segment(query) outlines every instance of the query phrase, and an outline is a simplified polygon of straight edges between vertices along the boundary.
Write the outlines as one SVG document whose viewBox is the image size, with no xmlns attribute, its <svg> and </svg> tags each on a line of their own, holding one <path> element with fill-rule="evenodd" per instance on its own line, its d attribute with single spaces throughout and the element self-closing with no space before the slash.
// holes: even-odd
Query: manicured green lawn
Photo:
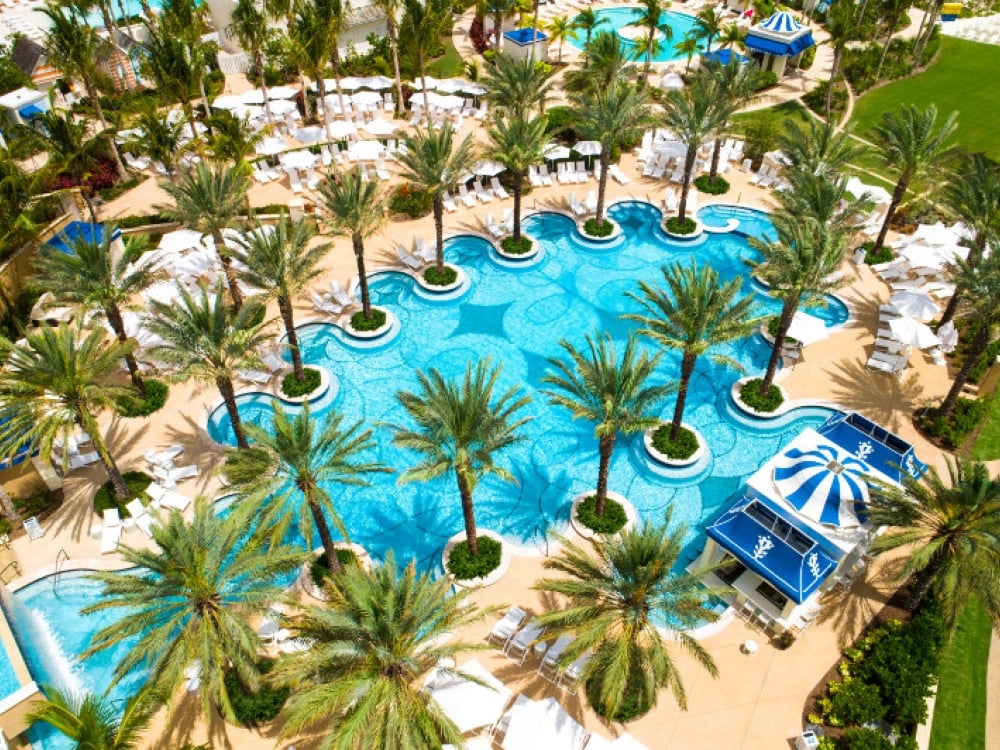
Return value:
<svg viewBox="0 0 1000 750">
<path fill-rule="evenodd" d="M 984 425 L 972 448 L 972 455 L 975 460 L 986 461 L 1000 458 L 1000 398 L 994 398 L 991 408 L 988 414 Z"/>
<path fill-rule="evenodd" d="M 883 112 L 897 109 L 901 103 L 910 103 L 922 107 L 935 102 L 941 117 L 957 110 L 959 124 L 956 141 L 972 151 L 982 151 L 992 158 L 1000 160 L 1000 139 L 996 136 L 1000 129 L 1000 87 L 994 83 L 1000 64 L 1000 46 L 966 41 L 950 37 L 941 37 L 941 50 L 934 64 L 922 74 L 868 92 L 857 100 L 852 116 L 856 135 L 867 137 Z"/>
<path fill-rule="evenodd" d="M 977 601 L 968 603 L 960 614 L 955 634 L 943 651 L 940 669 L 940 676 L 929 750 L 966 750 L 985 747 L 987 665 L 991 636 L 990 620 Z"/>
<path fill-rule="evenodd" d="M 437 78 L 461 77 L 464 72 L 464 63 L 450 37 L 441 39 L 444 46 L 444 55 L 427 64 L 426 69 L 427 74 Z"/>
</svg>

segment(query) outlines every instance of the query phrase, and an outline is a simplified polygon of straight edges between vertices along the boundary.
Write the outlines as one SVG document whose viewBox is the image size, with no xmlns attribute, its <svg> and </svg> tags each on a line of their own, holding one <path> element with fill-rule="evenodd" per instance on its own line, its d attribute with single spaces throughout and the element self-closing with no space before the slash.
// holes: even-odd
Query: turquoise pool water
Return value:
<svg viewBox="0 0 1000 750">
<path fill-rule="evenodd" d="M 637 290 L 638 279 L 658 281 L 662 264 L 693 257 L 700 263 L 710 262 L 724 278 L 747 277 L 743 260 L 755 255 L 744 237 L 729 232 L 682 244 L 670 242 L 659 228 L 660 212 L 647 203 L 632 202 L 613 205 L 611 214 L 624 230 L 623 237 L 608 246 L 582 241 L 569 218 L 552 213 L 527 218 L 525 230 L 541 241 L 545 250 L 539 263 L 515 266 L 500 261 L 485 240 L 469 236 L 452 237 L 446 245 L 447 258 L 463 267 L 472 281 L 460 301 L 440 302 L 416 293 L 410 277 L 392 272 L 372 280 L 373 301 L 390 308 L 400 318 L 400 333 L 385 344 L 359 352 L 336 328 L 323 324 L 305 325 L 299 332 L 305 360 L 325 366 L 341 384 L 335 399 L 317 405 L 312 412 L 321 415 L 332 406 L 375 429 L 377 444 L 371 455 L 398 473 L 376 477 L 372 488 L 330 487 L 353 539 L 381 557 L 391 546 L 402 559 L 415 558 L 421 568 L 437 570 L 444 541 L 462 529 L 459 499 L 451 476 L 431 483 L 397 484 L 398 474 L 412 464 L 416 456 L 395 447 L 387 423 L 407 423 L 395 396 L 397 390 L 416 388 L 415 370 L 436 367 L 448 376 L 460 376 L 469 361 L 488 356 L 505 367 L 499 385 L 522 387 L 533 399 L 525 412 L 534 418 L 523 430 L 525 439 L 499 460 L 519 479 L 515 486 L 488 478 L 476 490 L 477 523 L 527 544 L 538 544 L 549 530 L 560 530 L 567 522 L 570 499 L 596 483 L 597 453 L 591 425 L 573 421 L 566 411 L 551 406 L 540 391 L 547 357 L 559 355 L 558 341 L 564 337 L 581 346 L 585 334 L 606 329 L 620 342 L 634 326 L 618 316 L 639 308 L 625 293 Z M 815 409 L 776 424 L 741 420 L 728 412 L 728 389 L 738 374 L 701 358 L 693 378 L 685 418 L 703 433 L 711 446 L 711 456 L 687 472 L 668 472 L 645 457 L 640 436 L 620 439 L 611 467 L 610 488 L 627 495 L 644 518 L 657 519 L 672 506 L 675 520 L 689 525 L 692 548 L 700 546 L 700 529 L 755 469 L 805 426 L 820 424 L 830 412 Z M 769 347 L 756 335 L 719 350 L 739 362 L 747 373 L 762 370 Z M 274 400 L 263 393 L 240 396 L 240 412 L 247 421 L 268 425 Z M 233 443 L 228 417 L 221 407 L 210 418 L 208 431 L 218 442 Z M 663 380 L 676 378 L 680 357 L 668 352 L 656 374 Z M 762 310 L 777 311 L 777 303 L 746 281 L 743 292 L 754 295 Z M 672 414 L 672 399 L 661 410 L 665 418 Z"/>
<path fill-rule="evenodd" d="M 641 28 L 628 26 L 639 17 L 640 11 L 634 7 L 595 9 L 595 16 L 606 21 L 597 27 L 594 33 L 606 31 L 617 33 L 624 28 L 624 34 L 620 34 L 631 57 L 635 57 L 636 47 L 631 38 L 642 33 Z M 684 40 L 685 36 L 695 27 L 693 16 L 666 10 L 664 16 L 672 32 L 672 38 L 668 41 L 661 38 L 658 53 L 652 57 L 654 62 L 667 62 L 685 58 L 683 54 L 676 52 L 675 45 Z M 572 46 L 582 50 L 586 42 L 585 34 L 577 31 L 577 38 L 567 40 Z M 642 63 L 646 60 L 644 54 L 638 62 Z"/>
<path fill-rule="evenodd" d="M 5 652 L 0 651 L 0 699 L 10 695 L 17 691 L 21 686 L 13 667 Z"/>
</svg>

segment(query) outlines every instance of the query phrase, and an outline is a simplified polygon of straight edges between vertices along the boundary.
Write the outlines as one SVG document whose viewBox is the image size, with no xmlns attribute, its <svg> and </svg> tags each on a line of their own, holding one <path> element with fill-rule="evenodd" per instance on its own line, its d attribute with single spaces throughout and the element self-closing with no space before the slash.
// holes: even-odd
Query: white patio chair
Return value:
<svg viewBox="0 0 1000 750">
<path fill-rule="evenodd" d="M 543 186 L 553 186 L 553 181 L 552 176 L 551 176 L 547 165 L 544 164 L 539 166 L 539 176 Z"/>
<path fill-rule="evenodd" d="M 130 516 L 134 521 L 136 527 L 142 531 L 148 537 L 153 538 L 152 526 L 158 521 L 155 517 L 151 515 L 139 499 L 134 499 L 126 504 L 126 508 L 129 512 Z"/>
<path fill-rule="evenodd" d="M 492 177 L 490 180 L 490 185 L 494 194 L 498 199 L 503 200 L 510 197 L 508 193 L 502 185 L 497 177 Z"/>
<path fill-rule="evenodd" d="M 111 508 L 103 510 L 103 521 L 102 538 L 100 550 L 100 554 L 106 554 L 114 552 L 117 548 L 121 535 L 122 530 L 120 518 L 117 508 Z"/>
<path fill-rule="evenodd" d="M 495 643 L 500 645 L 501 650 L 505 650 L 509 641 L 521 626 L 527 617 L 527 612 L 516 606 L 512 606 L 498 622 L 493 627 L 488 634 L 486 639 L 488 643 Z"/>
<path fill-rule="evenodd" d="M 558 679 L 559 667 L 558 662 L 566 648 L 573 642 L 575 636 L 565 634 L 558 637 L 556 641 L 547 649 L 540 663 L 537 671 L 540 676 L 550 682 L 554 682 Z"/>
<path fill-rule="evenodd" d="M 535 646 L 535 642 L 543 635 L 545 628 L 537 624 L 537 621 L 532 621 L 514 635 L 508 642 L 505 652 L 508 657 L 522 666 L 527 657 L 533 650 Z"/>
<path fill-rule="evenodd" d="M 465 184 L 458 185 L 459 198 L 465 206 L 471 208 L 476 205 L 476 199 L 475 195 L 471 194 Z"/>
<path fill-rule="evenodd" d="M 400 245 L 396 245 L 396 252 L 399 259 L 404 265 L 413 270 L 417 270 L 422 267 L 423 263 L 417 258 Z"/>
<path fill-rule="evenodd" d="M 531 165 L 529 168 L 529 182 L 531 186 L 536 187 L 541 187 L 543 183 L 536 167 Z"/>
<path fill-rule="evenodd" d="M 457 207 L 454 199 L 446 190 L 443 194 L 442 203 L 444 208 L 449 212 L 453 212 L 457 211 Z"/>
</svg>

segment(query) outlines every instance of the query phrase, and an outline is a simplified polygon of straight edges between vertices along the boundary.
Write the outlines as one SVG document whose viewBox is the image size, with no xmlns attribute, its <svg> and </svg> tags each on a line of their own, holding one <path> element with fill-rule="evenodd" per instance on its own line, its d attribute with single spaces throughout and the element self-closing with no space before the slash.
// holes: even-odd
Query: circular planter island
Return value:
<svg viewBox="0 0 1000 750">
<path fill-rule="evenodd" d="M 360 340 L 371 340 L 379 338 L 389 332 L 392 328 L 395 321 L 395 317 L 391 310 L 373 305 L 371 308 L 374 311 L 378 310 L 385 314 L 385 322 L 380 326 L 372 330 L 358 330 L 354 328 L 349 318 L 343 326 L 343 329 L 347 335 Z"/>
<path fill-rule="evenodd" d="M 659 430 L 663 429 L 670 430 L 671 422 L 665 421 L 658 426 L 645 431 L 643 435 L 643 444 L 649 456 L 657 462 L 665 466 L 678 468 L 690 466 L 698 462 L 704 455 L 707 447 L 704 439 L 700 433 L 690 425 L 682 422 L 682 429 L 687 431 L 693 435 L 697 442 L 697 447 L 691 455 L 683 459 L 673 458 L 657 450 L 654 444 L 654 434 Z"/>
<path fill-rule="evenodd" d="M 671 231 L 668 226 L 669 218 L 662 223 L 661 227 L 665 234 L 672 240 L 684 242 L 698 239 L 704 234 L 704 226 L 696 219 L 691 219 L 695 226 L 694 230 L 688 233 L 682 233 Z"/>
<path fill-rule="evenodd" d="M 298 581 L 300 588 L 311 597 L 319 601 L 329 601 L 320 587 L 316 586 L 311 577 L 311 568 L 314 560 L 310 560 L 302 565 Z M 372 561 L 366 549 L 358 544 L 346 542 L 339 542 L 334 545 L 336 549 L 347 549 L 353 553 L 359 565 L 366 571 L 372 571 Z M 313 550 L 317 557 L 323 553 L 322 547 Z"/>
<path fill-rule="evenodd" d="M 453 578 L 455 585 L 464 588 L 471 588 L 486 587 L 497 583 L 506 573 L 510 566 L 512 557 L 510 547 L 499 534 L 489 530 L 477 529 L 477 539 L 487 537 L 501 544 L 501 559 L 499 565 L 483 577 L 468 579 Z M 442 556 L 442 564 L 447 574 L 449 561 L 453 550 L 461 542 L 466 540 L 465 530 L 450 537 L 446 544 Z"/>
<path fill-rule="evenodd" d="M 462 287 L 467 283 L 468 279 L 467 275 L 460 267 L 445 263 L 446 271 L 450 270 L 455 272 L 455 276 L 454 280 L 446 284 L 434 284 L 429 282 L 425 277 L 426 271 L 436 268 L 436 265 L 432 263 L 427 267 L 414 272 L 413 277 L 418 285 L 424 290 L 433 294 L 445 294 L 456 290 Z"/>
<path fill-rule="evenodd" d="M 761 378 L 745 377 L 735 382 L 731 388 L 731 397 L 736 407 L 745 413 L 754 417 L 767 419 L 779 416 L 788 410 L 789 398 L 788 393 L 778 384 L 772 382 L 772 388 L 776 388 L 781 396 L 782 400 L 779 406 L 772 411 L 760 411 L 746 404 L 742 399 L 740 394 L 743 386 L 752 380 L 756 380 Z"/>
<path fill-rule="evenodd" d="M 274 392 L 275 396 L 286 403 L 299 404 L 316 401 L 325 395 L 332 387 L 336 390 L 338 385 L 336 381 L 333 377 L 326 369 L 316 365 L 304 365 L 305 369 L 318 371 L 320 375 L 319 385 L 311 392 L 298 396 L 290 396 L 285 394 L 282 389 L 282 384 L 285 378 L 290 376 L 288 373 L 278 380 L 274 388 Z"/>
<path fill-rule="evenodd" d="M 618 239 L 622 234 L 621 226 L 616 222 L 605 216 L 603 221 L 612 225 L 612 230 L 608 235 L 602 236 L 596 236 L 587 232 L 586 227 L 587 222 L 593 220 L 593 217 L 586 220 L 577 222 L 577 229 L 580 235 L 586 240 L 597 243 L 606 243 Z"/>
<path fill-rule="evenodd" d="M 599 540 L 608 535 L 593 530 L 586 526 L 577 519 L 577 509 L 585 500 L 595 494 L 597 490 L 592 490 L 580 494 L 573 499 L 570 514 L 571 525 L 578 535 L 589 540 Z M 624 496 L 619 493 L 609 490 L 606 497 L 621 505 L 625 512 L 626 522 L 620 531 L 633 529 L 637 525 L 638 515 L 634 507 Z"/>
<path fill-rule="evenodd" d="M 526 252 L 520 253 L 515 253 L 505 250 L 503 246 L 503 240 L 494 244 L 497 255 L 505 260 L 516 262 L 527 261 L 537 257 L 541 249 L 540 243 L 534 238 L 522 232 L 521 237 L 530 241 L 531 245 L 530 249 Z"/>
</svg>

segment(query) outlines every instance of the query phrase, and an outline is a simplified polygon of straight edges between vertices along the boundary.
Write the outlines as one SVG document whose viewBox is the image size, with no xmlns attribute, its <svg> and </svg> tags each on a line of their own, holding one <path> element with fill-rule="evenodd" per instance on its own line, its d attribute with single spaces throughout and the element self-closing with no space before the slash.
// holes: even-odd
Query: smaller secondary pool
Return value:
<svg viewBox="0 0 1000 750">
<path fill-rule="evenodd" d="M 703 207 L 697 211 L 697 218 L 703 225 L 714 228 L 725 228 L 730 219 L 736 219 L 739 223 L 734 231 L 744 236 L 762 238 L 771 241 L 776 239 L 774 228 L 767 212 L 756 209 L 724 204 L 716 204 Z"/>
<path fill-rule="evenodd" d="M 607 31 L 617 34 L 623 41 L 628 55 L 642 64 L 645 60 L 644 56 L 636 57 L 636 44 L 631 40 L 643 35 L 646 31 L 640 27 L 631 26 L 640 16 L 640 9 L 635 7 L 598 9 L 593 13 L 602 21 L 594 30 L 594 34 Z M 685 58 L 684 54 L 676 51 L 675 45 L 683 41 L 695 26 L 694 18 L 689 15 L 666 10 L 663 16 L 672 33 L 670 40 L 660 38 L 658 51 L 652 58 L 653 62 L 661 63 Z M 586 35 L 578 31 L 575 39 L 569 39 L 570 44 L 580 50 L 584 49 L 586 42 Z"/>
</svg>

